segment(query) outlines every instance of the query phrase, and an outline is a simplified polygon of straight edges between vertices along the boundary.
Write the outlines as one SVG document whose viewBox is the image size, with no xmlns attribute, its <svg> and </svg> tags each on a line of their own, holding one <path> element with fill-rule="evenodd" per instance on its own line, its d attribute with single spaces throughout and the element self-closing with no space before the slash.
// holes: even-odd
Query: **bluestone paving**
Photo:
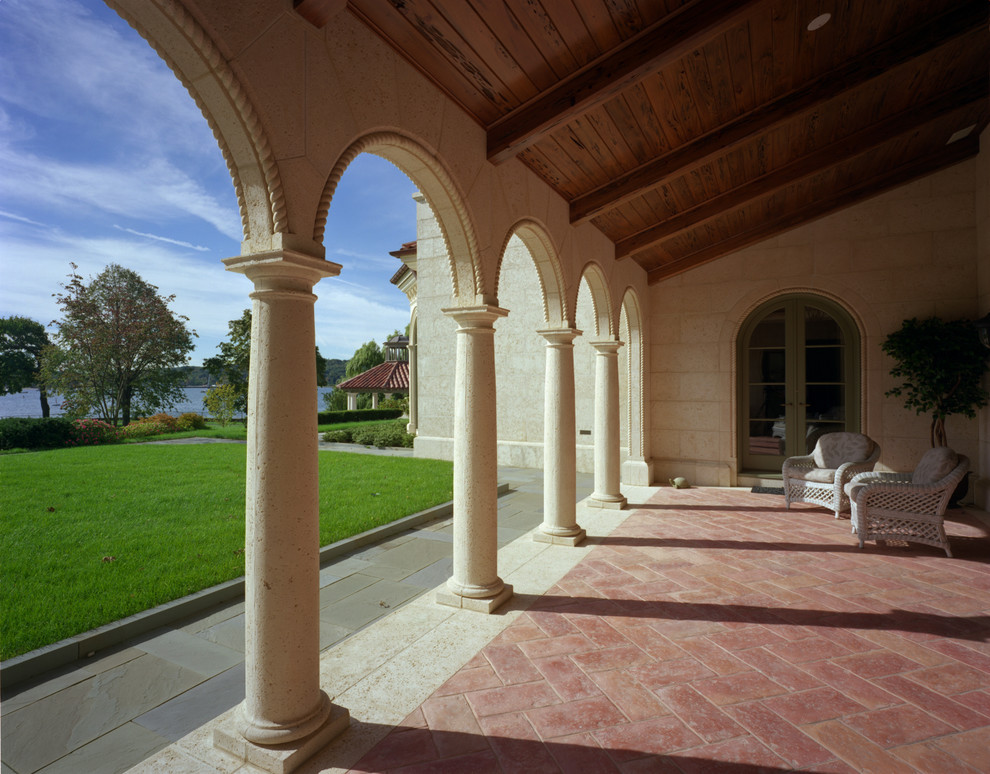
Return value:
<svg viewBox="0 0 990 774">
<path fill-rule="evenodd" d="M 125 771 L 181 735 L 229 709 L 243 699 L 244 602 L 240 601 L 221 605 L 143 637 L 106 650 L 4 692 L 2 707 L 2 774 Z M 329 648 L 443 582 L 451 574 L 451 520 L 447 517 L 363 547 L 321 567 L 320 649 Z M 542 521 L 541 471 L 500 469 L 514 490 L 523 481 L 535 485 L 535 492 L 511 492 L 499 499 L 500 546 L 538 525 Z M 592 491 L 591 476 L 578 476 L 578 500 Z"/>
</svg>

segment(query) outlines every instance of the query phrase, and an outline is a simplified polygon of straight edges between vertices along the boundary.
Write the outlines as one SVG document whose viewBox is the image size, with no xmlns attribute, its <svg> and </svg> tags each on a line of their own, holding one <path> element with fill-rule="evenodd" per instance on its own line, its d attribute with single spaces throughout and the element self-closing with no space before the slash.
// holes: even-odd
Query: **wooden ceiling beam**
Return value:
<svg viewBox="0 0 990 774">
<path fill-rule="evenodd" d="M 686 174 L 801 113 L 812 109 L 885 73 L 889 70 L 936 49 L 962 36 L 986 29 L 988 8 L 986 0 L 969 0 L 965 4 L 933 17 L 924 25 L 892 39 L 864 54 L 786 94 L 756 108 L 684 145 L 616 178 L 571 202 L 570 215 L 572 224 L 587 222 L 606 211 L 629 201 L 658 186 L 669 176 Z"/>
<path fill-rule="evenodd" d="M 907 163 L 865 181 L 861 181 L 830 196 L 763 222 L 758 226 L 658 267 L 647 270 L 648 284 L 653 284 L 766 239 L 787 230 L 832 213 L 881 192 L 904 184 L 977 155 L 979 151 L 979 138 L 974 134 L 949 146 L 919 162 Z"/>
<path fill-rule="evenodd" d="M 738 208 L 755 199 L 769 195 L 803 179 L 846 161 L 898 136 L 909 133 L 930 122 L 973 103 L 986 101 L 990 90 L 990 82 L 984 75 L 927 101 L 885 119 L 862 130 L 816 150 L 760 177 L 705 201 L 633 236 L 620 240 L 615 245 L 615 258 L 621 259 L 709 222 L 726 212 Z"/>
<path fill-rule="evenodd" d="M 753 8 L 765 0 L 694 0 L 669 16 L 645 29 L 619 46 L 528 101 L 494 123 L 487 131 L 488 160 L 496 164 L 506 161 L 537 141 L 558 126 L 602 104 L 649 75 L 676 61 L 741 21 Z"/>
</svg>

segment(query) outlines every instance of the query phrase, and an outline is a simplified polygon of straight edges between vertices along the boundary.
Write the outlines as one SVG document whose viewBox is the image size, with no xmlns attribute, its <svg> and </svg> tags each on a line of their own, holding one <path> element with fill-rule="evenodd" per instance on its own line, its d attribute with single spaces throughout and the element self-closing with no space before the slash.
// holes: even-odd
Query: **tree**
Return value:
<svg viewBox="0 0 990 774">
<path fill-rule="evenodd" d="M 39 323 L 26 317 L 13 316 L 0 319 L 0 395 L 19 393 L 27 387 L 38 384 L 39 388 L 42 416 L 49 417 L 50 413 L 46 387 L 40 383 L 41 359 L 43 349 L 51 343 L 45 328 Z"/>
<path fill-rule="evenodd" d="M 962 414 L 970 418 L 975 417 L 977 409 L 985 405 L 990 397 L 981 383 L 990 353 L 982 344 L 973 323 L 965 320 L 947 321 L 933 317 L 922 320 L 912 318 L 903 322 L 901 329 L 890 334 L 882 345 L 882 350 L 898 362 L 890 372 L 893 377 L 903 379 L 904 383 L 888 391 L 887 396 L 904 396 L 906 408 L 931 415 L 930 440 L 932 446 L 948 446 L 944 420 L 951 414 Z"/>
<path fill-rule="evenodd" d="M 351 358 L 347 363 L 345 372 L 348 379 L 360 374 L 379 364 L 384 362 L 384 354 L 377 343 L 372 340 L 360 346 Z"/>
<path fill-rule="evenodd" d="M 235 386 L 228 384 L 218 384 L 208 390 L 203 399 L 204 405 L 211 415 L 215 419 L 223 426 L 229 424 L 235 413 L 235 405 L 237 397 L 237 392 Z"/>
<path fill-rule="evenodd" d="M 63 406 L 69 415 L 83 415 L 95 412 L 112 425 L 129 423 L 133 407 L 145 411 L 173 406 L 185 396 L 180 387 L 182 373 L 177 367 L 185 364 L 196 334 L 185 326 L 187 319 L 168 308 L 175 296 L 159 296 L 157 287 L 146 282 L 134 271 L 112 263 L 86 285 L 72 263 L 72 272 L 62 294 L 55 294 L 63 315 L 52 343 L 42 354 L 42 380 L 49 389 L 63 395 Z"/>
<path fill-rule="evenodd" d="M 233 386 L 237 393 L 234 404 L 235 410 L 246 413 L 250 362 L 252 315 L 251 310 L 245 309 L 240 318 L 228 322 L 229 340 L 219 343 L 220 354 L 204 360 L 204 366 L 216 380 L 218 384 L 228 384 Z M 315 347 L 315 362 L 317 387 L 327 386 L 328 362 Z"/>
</svg>

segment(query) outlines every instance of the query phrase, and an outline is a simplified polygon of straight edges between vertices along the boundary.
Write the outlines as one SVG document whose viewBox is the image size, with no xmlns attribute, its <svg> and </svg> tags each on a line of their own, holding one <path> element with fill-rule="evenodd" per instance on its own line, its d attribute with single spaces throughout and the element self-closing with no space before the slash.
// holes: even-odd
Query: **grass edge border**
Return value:
<svg viewBox="0 0 990 774">
<path fill-rule="evenodd" d="M 46 672 L 85 660 L 93 654 L 217 606 L 244 598 L 245 577 L 242 576 L 174 600 L 0 662 L 0 677 L 4 692 Z M 448 501 L 322 547 L 320 551 L 320 565 L 367 545 L 415 527 L 450 516 L 453 511 L 453 501 Z M 498 497 L 510 491 L 508 483 L 498 485 Z"/>
</svg>

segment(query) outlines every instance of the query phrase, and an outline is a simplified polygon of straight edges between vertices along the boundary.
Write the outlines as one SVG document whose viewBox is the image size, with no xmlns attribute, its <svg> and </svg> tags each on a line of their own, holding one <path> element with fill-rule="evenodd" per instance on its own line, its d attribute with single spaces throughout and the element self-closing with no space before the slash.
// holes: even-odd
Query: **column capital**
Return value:
<svg viewBox="0 0 990 774">
<path fill-rule="evenodd" d="M 547 346 L 552 347 L 572 346 L 575 338 L 584 332 L 575 328 L 561 328 L 559 329 L 549 329 L 537 330 L 536 333 L 543 337 L 547 342 Z"/>
<path fill-rule="evenodd" d="M 491 328 L 497 319 L 508 315 L 508 310 L 496 306 L 484 304 L 484 305 L 442 308 L 442 312 L 456 321 L 460 330 Z"/>
<path fill-rule="evenodd" d="M 606 355 L 613 354 L 617 354 L 618 350 L 624 345 L 624 342 L 613 340 L 602 340 L 589 342 L 598 354 Z"/>
<path fill-rule="evenodd" d="M 341 265 L 305 253 L 287 249 L 281 249 L 272 251 L 231 257 L 223 260 L 227 270 L 247 276 L 254 284 L 256 290 L 264 290 L 310 292 L 315 284 L 324 277 L 336 276 L 340 273 Z"/>
</svg>

